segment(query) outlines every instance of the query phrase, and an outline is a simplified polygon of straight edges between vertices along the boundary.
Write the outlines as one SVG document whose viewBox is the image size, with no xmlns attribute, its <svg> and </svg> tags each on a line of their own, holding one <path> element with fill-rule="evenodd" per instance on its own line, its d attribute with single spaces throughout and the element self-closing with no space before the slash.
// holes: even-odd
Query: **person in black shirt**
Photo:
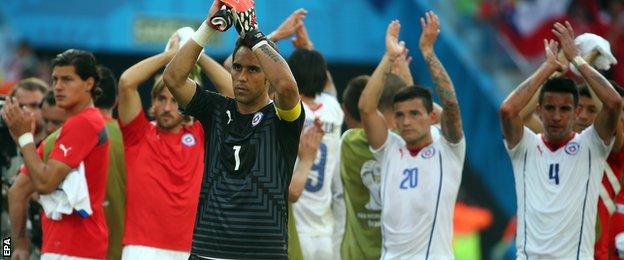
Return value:
<svg viewBox="0 0 624 260">
<path fill-rule="evenodd" d="M 301 104 L 295 80 L 286 62 L 258 29 L 254 12 L 245 14 L 252 19 L 236 19 L 240 35 L 233 53 L 233 62 L 231 72 L 235 98 L 228 98 L 214 92 L 204 90 L 188 77 L 203 47 L 218 31 L 210 27 L 211 19 L 221 7 L 221 1 L 215 1 L 210 9 L 208 18 L 196 32 L 192 41 L 188 41 L 179 51 L 165 70 L 163 78 L 164 82 L 185 112 L 201 122 L 205 133 L 205 170 L 200 193 L 190 259 L 287 259 L 287 207 L 288 189 L 297 155 L 299 139 L 305 116 Z M 275 98 L 271 101 L 268 92 L 270 86 L 275 92 Z"/>
</svg>

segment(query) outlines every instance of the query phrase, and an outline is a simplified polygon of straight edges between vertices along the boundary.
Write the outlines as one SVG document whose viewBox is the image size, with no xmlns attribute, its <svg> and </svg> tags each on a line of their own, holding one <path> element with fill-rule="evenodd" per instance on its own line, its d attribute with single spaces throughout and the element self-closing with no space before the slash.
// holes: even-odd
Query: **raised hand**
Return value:
<svg viewBox="0 0 624 260">
<path fill-rule="evenodd" d="M 388 25 L 387 29 L 385 43 L 386 41 L 386 53 L 390 59 L 390 60 L 394 61 L 400 57 L 404 53 L 405 47 L 405 43 L 398 40 L 400 31 L 400 23 L 398 20 L 394 20 Z"/>
<path fill-rule="evenodd" d="M 219 0 L 214 0 L 209 10 L 207 18 L 207 21 L 211 21 L 209 20 L 215 15 L 217 11 L 219 11 L 224 4 Z"/>
<path fill-rule="evenodd" d="M 567 67 L 559 61 L 557 53 L 558 53 L 558 42 L 554 40 L 549 40 L 544 39 L 544 44 L 546 59 L 545 63 L 552 67 L 553 68 L 558 71 L 562 71 Z"/>
<path fill-rule="evenodd" d="M 284 20 L 278 28 L 270 34 L 271 40 L 276 42 L 280 40 L 284 39 L 294 34 L 302 25 L 305 18 L 307 14 L 307 10 L 303 8 L 299 8 L 292 13 L 288 18 Z"/>
<path fill-rule="evenodd" d="M 175 32 L 169 39 L 167 45 L 166 45 L 167 47 L 165 51 L 167 53 L 175 53 L 179 48 L 180 38 L 178 32 Z"/>
<path fill-rule="evenodd" d="M 570 23 L 566 21 L 564 25 L 558 22 L 554 24 L 552 31 L 558 38 L 561 45 L 563 51 L 568 61 L 571 61 L 578 55 L 579 51 L 574 41 L 575 37 L 574 31 Z"/>
<path fill-rule="evenodd" d="M 19 104 L 15 98 L 7 99 L 2 112 L 2 116 L 9 128 L 9 131 L 14 140 L 17 141 L 17 138 L 28 132 L 33 133 L 35 126 L 35 121 L 34 117 L 32 113 L 24 109 L 20 108 Z"/>
<path fill-rule="evenodd" d="M 425 13 L 425 17 L 421 17 L 420 21 L 422 30 L 419 42 L 419 46 L 422 52 L 428 52 L 432 51 L 435 43 L 440 32 L 440 25 L 438 16 L 432 11 L 430 11 Z"/>
<path fill-rule="evenodd" d="M 311 50 L 313 50 L 314 46 L 307 32 L 307 30 L 304 24 L 302 23 L 296 31 L 296 35 L 294 39 L 292 41 L 293 46 L 296 48 Z"/>
<path fill-rule="evenodd" d="M 313 161 L 316 157 L 318 148 L 321 142 L 322 138 L 324 134 L 320 120 L 317 118 L 314 122 L 313 126 L 309 127 L 310 128 L 304 130 L 301 136 L 298 155 L 301 161 Z"/>
</svg>

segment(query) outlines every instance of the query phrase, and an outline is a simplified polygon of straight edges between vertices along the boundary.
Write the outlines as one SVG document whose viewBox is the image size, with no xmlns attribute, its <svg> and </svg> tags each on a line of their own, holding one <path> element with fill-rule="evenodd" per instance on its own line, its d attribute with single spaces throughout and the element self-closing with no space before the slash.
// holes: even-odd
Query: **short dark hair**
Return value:
<svg viewBox="0 0 624 260">
<path fill-rule="evenodd" d="M 114 107 L 117 99 L 117 81 L 112 71 L 107 67 L 101 65 L 98 66 L 98 70 L 100 78 L 99 87 L 102 91 L 102 94 L 94 102 L 95 107 L 105 109 L 109 109 Z"/>
<path fill-rule="evenodd" d="M 431 113 L 433 110 L 433 105 L 432 96 L 431 92 L 427 89 L 421 86 L 416 85 L 414 86 L 406 87 L 400 90 L 396 94 L 393 99 L 393 104 L 417 98 L 419 98 L 423 101 L 423 105 L 425 106 L 427 113 Z"/>
<path fill-rule="evenodd" d="M 41 108 L 45 102 L 48 106 L 55 106 L 56 104 L 55 96 L 54 91 L 48 91 L 44 97 L 40 105 Z"/>
<path fill-rule="evenodd" d="M 38 91 L 45 95 L 50 89 L 49 85 L 47 83 L 40 79 L 36 78 L 32 77 L 34 78 L 27 78 L 20 81 L 17 84 L 12 90 L 10 94 L 10 97 L 14 97 L 17 91 L 21 89 L 22 89 L 26 91 Z"/>
<path fill-rule="evenodd" d="M 574 103 L 574 107 L 577 107 L 579 102 L 579 93 L 578 89 L 573 80 L 566 77 L 560 76 L 562 77 L 557 77 L 551 78 L 546 81 L 542 87 L 540 91 L 538 100 L 539 104 L 542 104 L 544 95 L 546 92 L 565 93 L 570 93 L 573 97 Z"/>
<path fill-rule="evenodd" d="M 357 121 L 361 121 L 361 117 L 358 106 L 360 96 L 369 80 L 371 76 L 365 75 L 360 75 L 350 80 L 343 94 L 343 103 L 348 113 Z M 393 102 L 393 98 L 398 91 L 407 86 L 404 80 L 395 74 L 388 74 L 385 81 L 383 90 L 377 108 L 382 112 L 388 111 L 392 109 Z"/>
<path fill-rule="evenodd" d="M 361 94 L 365 87 L 370 77 L 367 75 L 360 75 L 350 80 L 347 85 L 343 93 L 343 97 L 342 101 L 345 108 L 348 113 L 357 121 L 361 121 L 361 117 L 358 106 L 359 101 Z"/>
<path fill-rule="evenodd" d="M 616 82 L 612 80 L 609 80 L 609 81 L 616 91 L 621 96 L 619 97 L 624 97 L 624 88 L 623 88 Z"/>
<path fill-rule="evenodd" d="M 302 95 L 309 97 L 314 97 L 323 92 L 324 87 L 328 79 L 327 76 L 327 65 L 321 53 L 315 50 L 297 49 L 290 56 L 287 61 L 293 75 L 297 83 L 299 91 Z"/>
<path fill-rule="evenodd" d="M 98 86 L 100 79 L 97 67 L 96 59 L 92 53 L 84 50 L 69 49 L 57 55 L 52 61 L 52 67 L 61 66 L 74 66 L 76 73 L 82 80 L 86 80 L 89 78 L 94 78 L 94 85 L 91 91 L 91 96 L 95 99 L 101 94 L 101 90 Z"/>
<path fill-rule="evenodd" d="M 587 85 L 582 85 L 578 87 L 579 97 L 583 97 L 592 98 L 591 91 L 590 93 L 589 89 Z"/>
<path fill-rule="evenodd" d="M 239 49 L 244 46 L 246 47 L 244 42 L 243 38 L 238 37 L 237 41 L 236 41 L 234 50 L 232 54 L 232 61 L 233 63 L 236 54 Z M 279 53 L 279 49 L 278 49 L 276 44 L 272 41 L 268 39 L 267 38 L 267 43 L 277 52 Z"/>
<path fill-rule="evenodd" d="M 386 76 L 384 84 L 384 88 L 381 95 L 378 106 L 378 109 L 383 112 L 384 111 L 390 111 L 393 109 L 394 99 L 395 95 L 403 88 L 407 87 L 407 83 L 399 76 L 391 73 Z"/>
</svg>

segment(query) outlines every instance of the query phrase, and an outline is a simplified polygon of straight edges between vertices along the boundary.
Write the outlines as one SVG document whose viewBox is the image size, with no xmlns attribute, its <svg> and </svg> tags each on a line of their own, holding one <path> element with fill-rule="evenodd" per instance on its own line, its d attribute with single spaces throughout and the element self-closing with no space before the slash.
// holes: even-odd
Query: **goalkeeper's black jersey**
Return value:
<svg viewBox="0 0 624 260">
<path fill-rule="evenodd" d="M 287 207 L 288 189 L 298 151 L 299 138 L 305 117 L 303 111 L 297 120 L 290 122 L 279 119 L 272 103 L 255 113 L 244 115 L 237 112 L 235 100 L 198 88 L 194 96 L 186 109 L 186 113 L 193 116 L 202 123 L 205 134 L 205 169 L 199 199 L 191 253 L 199 256 L 232 259 L 287 259 L 288 227 L 287 223 L 288 215 Z"/>
</svg>

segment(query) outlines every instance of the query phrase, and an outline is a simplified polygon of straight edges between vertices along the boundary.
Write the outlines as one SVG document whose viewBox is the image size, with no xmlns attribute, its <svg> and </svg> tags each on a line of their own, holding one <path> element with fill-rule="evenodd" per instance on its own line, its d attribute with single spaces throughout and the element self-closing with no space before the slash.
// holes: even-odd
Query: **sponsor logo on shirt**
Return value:
<svg viewBox="0 0 624 260">
<path fill-rule="evenodd" d="M 64 144 L 60 144 L 59 148 L 63 151 L 64 157 L 67 157 L 68 152 L 73 148 L 71 147 L 67 148 Z"/>
<path fill-rule="evenodd" d="M 227 110 L 226 113 L 228 117 L 228 122 L 225 124 L 228 124 L 233 121 L 232 118 L 230 110 Z"/>
<path fill-rule="evenodd" d="M 258 112 L 253 116 L 252 121 L 252 126 L 254 127 L 259 124 L 263 117 L 263 113 L 262 112 Z"/>
<path fill-rule="evenodd" d="M 580 149 L 580 144 L 579 144 L 575 142 L 571 142 L 567 144 L 565 148 L 565 152 L 570 155 L 576 155 Z"/>
<path fill-rule="evenodd" d="M 421 157 L 424 159 L 428 159 L 434 156 L 435 154 L 435 148 L 433 146 L 429 146 L 429 147 L 424 148 L 421 153 Z"/>
<path fill-rule="evenodd" d="M 196 144 L 196 140 L 194 136 L 190 133 L 186 133 L 182 136 L 181 140 L 182 144 L 188 147 L 191 147 L 195 145 Z"/>
</svg>

